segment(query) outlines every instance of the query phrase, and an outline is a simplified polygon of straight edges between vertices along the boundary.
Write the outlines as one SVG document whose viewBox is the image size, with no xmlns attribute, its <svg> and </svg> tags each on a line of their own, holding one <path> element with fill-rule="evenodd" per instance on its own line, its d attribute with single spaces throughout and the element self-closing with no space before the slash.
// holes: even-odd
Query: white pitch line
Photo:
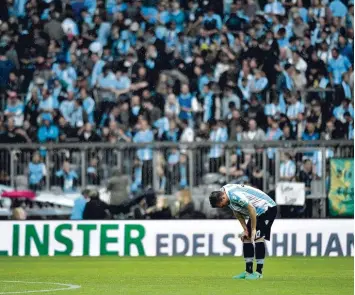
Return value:
<svg viewBox="0 0 355 295">
<path fill-rule="evenodd" d="M 68 284 L 59 283 L 41 282 L 37 282 L 17 281 L 0 281 L 0 282 L 7 283 L 17 283 L 36 284 L 48 284 L 50 285 L 63 286 L 67 288 L 64 288 L 49 289 L 35 290 L 22 291 L 10 292 L 0 292 L 0 294 L 18 294 L 37 293 L 51 292 L 68 290 L 78 289 L 82 287 L 80 285 Z"/>
</svg>

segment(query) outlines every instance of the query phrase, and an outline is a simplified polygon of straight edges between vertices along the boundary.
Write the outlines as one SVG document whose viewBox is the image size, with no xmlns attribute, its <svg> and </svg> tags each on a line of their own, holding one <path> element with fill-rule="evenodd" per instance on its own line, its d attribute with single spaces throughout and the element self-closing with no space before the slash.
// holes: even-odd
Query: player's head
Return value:
<svg viewBox="0 0 355 295">
<path fill-rule="evenodd" d="M 222 208 L 228 205 L 228 199 L 224 192 L 220 191 L 214 191 L 210 194 L 209 198 L 210 204 L 212 208 Z"/>
</svg>

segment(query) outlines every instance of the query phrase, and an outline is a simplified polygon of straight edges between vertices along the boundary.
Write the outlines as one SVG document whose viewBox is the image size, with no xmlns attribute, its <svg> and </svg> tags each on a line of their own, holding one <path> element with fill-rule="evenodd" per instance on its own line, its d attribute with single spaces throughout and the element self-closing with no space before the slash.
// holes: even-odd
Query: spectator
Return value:
<svg viewBox="0 0 355 295">
<path fill-rule="evenodd" d="M 40 112 L 51 113 L 53 114 L 55 109 L 57 109 L 59 108 L 59 104 L 56 98 L 52 97 L 48 89 L 44 88 L 42 91 L 42 99 L 39 104 L 38 109 Z"/>
<path fill-rule="evenodd" d="M 62 167 L 62 169 L 58 170 L 55 175 L 64 193 L 68 193 L 76 191 L 77 186 L 78 182 L 78 176 L 76 172 L 70 168 L 70 164 L 68 161 L 64 161 Z"/>
<path fill-rule="evenodd" d="M 339 54 L 348 58 L 352 65 L 354 64 L 354 58 L 353 54 L 354 48 L 353 46 L 346 37 L 347 36 L 340 35 L 338 39 Z"/>
<path fill-rule="evenodd" d="M 274 95 L 272 99 L 271 103 L 265 104 L 264 110 L 264 114 L 267 116 L 268 116 L 272 117 L 276 119 L 280 118 L 281 113 L 285 113 L 285 111 L 283 107 L 279 102 L 277 95 Z"/>
<path fill-rule="evenodd" d="M 82 101 L 77 99 L 74 102 L 74 106 L 72 111 L 69 115 L 69 123 L 71 127 L 77 130 L 82 127 L 83 127 L 84 123 L 84 115 L 82 105 Z"/>
<path fill-rule="evenodd" d="M 21 132 L 21 129 L 16 127 L 15 124 L 15 122 L 13 118 L 8 118 L 7 121 L 7 125 L 5 130 L 3 131 L 5 132 L 0 133 L 0 142 L 3 143 L 26 143 L 26 139 L 24 136 L 23 132 Z"/>
<path fill-rule="evenodd" d="M 222 29 L 222 21 L 219 15 L 214 13 L 214 10 L 212 6 L 209 6 L 208 10 L 207 8 L 207 12 L 204 16 L 203 21 L 203 25 L 209 36 L 211 36 L 216 33 L 220 30 Z"/>
<path fill-rule="evenodd" d="M 210 133 L 210 141 L 213 142 L 220 142 L 222 143 L 227 141 L 228 137 L 227 128 L 224 126 L 223 121 L 216 122 L 215 120 L 211 120 L 210 123 L 211 130 Z M 223 158 L 224 152 L 224 150 L 222 146 L 216 144 L 211 147 L 209 155 L 210 167 L 210 172 L 217 172 L 219 169 L 224 160 Z"/>
<path fill-rule="evenodd" d="M 27 103 L 24 110 L 24 118 L 29 121 L 32 126 L 36 126 L 37 124 L 37 118 L 39 114 L 39 103 L 40 103 L 37 90 L 35 87 L 32 91 L 30 99 Z"/>
<path fill-rule="evenodd" d="M 71 116 L 74 111 L 75 108 L 74 95 L 73 91 L 68 91 L 67 94 L 67 98 L 62 101 L 59 108 L 61 114 L 64 118 L 66 121 L 70 123 L 71 119 Z"/>
<path fill-rule="evenodd" d="M 249 125 L 248 131 L 243 132 L 242 139 L 246 141 L 263 141 L 265 138 L 265 133 L 260 127 L 259 129 L 256 122 L 254 119 L 250 119 L 249 122 L 248 127 Z"/>
<path fill-rule="evenodd" d="M 169 122 L 168 118 L 164 116 L 160 118 L 153 123 L 153 127 L 157 129 L 157 135 L 159 140 L 161 140 L 163 138 L 163 134 L 169 130 Z"/>
<path fill-rule="evenodd" d="M 281 155 L 280 174 L 280 180 L 283 181 L 294 181 L 296 176 L 296 165 L 291 156 L 289 153 L 282 153 Z"/>
<path fill-rule="evenodd" d="M 181 190 L 178 195 L 178 200 L 177 204 L 178 214 L 177 214 L 180 219 L 192 219 L 195 211 L 194 210 L 194 205 L 192 201 L 191 194 L 189 191 L 190 190 Z"/>
<path fill-rule="evenodd" d="M 81 194 L 81 196 L 74 201 L 74 205 L 72 211 L 70 219 L 73 220 L 83 220 L 83 214 L 87 203 L 89 198 L 90 190 L 86 189 L 84 189 Z"/>
<path fill-rule="evenodd" d="M 152 207 L 147 208 L 146 212 L 146 216 L 150 219 L 160 219 L 158 220 L 171 219 L 172 217 L 172 213 L 170 208 L 168 204 L 168 200 L 167 198 L 162 196 L 158 196 L 157 199 L 156 205 Z"/>
<path fill-rule="evenodd" d="M 181 189 L 185 189 L 188 185 L 188 166 L 187 159 L 188 161 L 187 155 L 182 152 L 181 151 L 179 162 L 179 176 L 180 180 L 179 182 L 179 186 Z"/>
<path fill-rule="evenodd" d="M 347 12 L 347 7 L 339 0 L 334 0 L 330 3 L 329 7 L 333 17 L 338 17 L 342 18 L 346 16 Z"/>
<path fill-rule="evenodd" d="M 146 119 L 150 122 L 153 123 L 158 120 L 161 116 L 161 111 L 158 107 L 154 106 L 154 105 L 151 99 L 147 99 L 143 101 L 143 106 Z"/>
<path fill-rule="evenodd" d="M 298 176 L 298 181 L 303 183 L 305 184 L 306 196 L 311 194 L 311 184 L 315 176 L 314 172 L 313 171 L 313 165 L 311 160 L 307 159 L 308 160 L 303 161 L 303 165 L 301 170 Z M 310 212 L 312 209 L 312 200 L 307 200 L 306 203 L 306 217 L 311 217 Z M 301 215 L 304 210 L 304 208 L 299 208 L 298 210 Z"/>
<path fill-rule="evenodd" d="M 108 180 L 107 186 L 107 190 L 111 193 L 111 199 L 110 204 L 120 206 L 118 205 L 123 205 L 123 203 L 128 202 L 129 198 L 129 195 L 130 181 L 127 175 L 123 175 L 120 171 L 119 169 L 115 168 L 112 173 L 112 177 Z"/>
<path fill-rule="evenodd" d="M 193 102 L 195 98 L 194 98 L 190 92 L 188 84 L 183 84 L 181 87 L 181 91 L 179 96 L 178 97 L 178 101 L 180 109 L 179 118 L 179 119 L 183 120 L 187 120 L 191 122 L 193 118 L 192 114 Z"/>
<path fill-rule="evenodd" d="M 169 123 L 168 130 L 164 131 L 162 137 L 163 140 L 174 142 L 178 142 L 179 136 L 179 130 L 175 121 L 173 120 L 171 120 L 167 123 Z"/>
<path fill-rule="evenodd" d="M 349 140 L 353 140 L 354 138 L 354 122 L 353 117 L 349 112 L 345 112 L 347 113 L 344 113 L 344 117 L 346 122 L 345 124 L 346 134 L 346 138 Z"/>
<path fill-rule="evenodd" d="M 58 60 L 58 63 L 53 64 L 52 71 L 54 72 L 55 78 L 57 78 L 62 86 L 66 89 L 73 89 L 77 76 L 76 70 L 72 66 L 68 66 L 68 62 L 62 57 Z"/>
<path fill-rule="evenodd" d="M 98 191 L 90 191 L 89 196 L 89 201 L 86 203 L 85 208 L 83 214 L 83 220 L 99 220 L 108 219 L 111 215 L 109 210 L 109 206 L 104 202 L 100 200 Z"/>
<path fill-rule="evenodd" d="M 13 214 L 12 217 L 13 220 L 26 220 L 27 218 L 27 214 L 25 210 L 21 207 L 16 207 L 18 208 L 14 208 L 12 214 Z"/>
<path fill-rule="evenodd" d="M 306 126 L 306 130 L 304 131 L 302 136 L 302 140 L 306 141 L 313 140 L 319 140 L 320 138 L 320 134 L 316 131 L 314 123 L 308 122 Z"/>
<path fill-rule="evenodd" d="M 142 171 L 143 175 L 145 175 L 149 176 L 149 179 L 147 179 L 148 183 L 151 183 L 152 169 L 152 161 L 153 153 L 152 149 L 147 146 L 144 148 L 139 148 L 137 151 L 137 156 L 140 161 L 142 161 L 143 167 L 142 166 Z M 142 118 L 138 124 L 138 129 L 139 131 L 134 135 L 133 140 L 134 143 L 146 143 L 146 144 L 154 141 L 154 136 L 152 130 L 151 130 L 147 120 Z M 143 184 L 144 186 L 145 188 L 145 184 Z"/>
<path fill-rule="evenodd" d="M 230 111 L 229 112 L 229 107 L 230 103 L 234 103 L 234 108 L 239 109 L 240 109 L 241 105 L 241 102 L 239 97 L 234 93 L 233 92 L 233 88 L 229 86 L 227 86 L 224 92 L 224 95 L 222 99 L 222 109 L 223 113 L 222 115 L 224 119 L 229 115 Z"/>
<path fill-rule="evenodd" d="M 53 124 L 52 115 L 47 113 L 43 113 L 41 117 L 42 121 L 42 125 L 38 130 L 38 135 L 37 133 L 38 141 L 41 143 L 53 142 L 57 142 L 59 137 L 59 130 L 57 126 Z"/>
<path fill-rule="evenodd" d="M 100 141 L 100 137 L 98 135 L 93 129 L 92 125 L 90 123 L 86 123 L 84 126 L 83 130 L 80 134 L 79 139 L 81 142 L 98 142 Z"/>
<path fill-rule="evenodd" d="M 283 134 L 279 126 L 278 122 L 270 117 L 268 119 L 269 123 L 269 127 L 267 130 L 265 138 L 266 140 L 279 141 Z M 268 151 L 268 158 L 270 159 L 274 159 L 275 151 L 276 153 L 275 149 L 269 148 Z"/>
<path fill-rule="evenodd" d="M 280 92 L 286 89 L 290 91 L 292 91 L 294 88 L 294 82 L 292 78 L 292 77 L 294 74 L 294 67 L 290 64 L 286 64 L 284 68 L 285 70 L 280 77 L 279 81 L 277 83 L 277 90 Z"/>
<path fill-rule="evenodd" d="M 287 105 L 287 109 L 286 113 L 293 126 L 294 124 L 294 127 L 297 123 L 298 114 L 303 113 L 304 113 L 305 109 L 305 108 L 304 104 L 297 99 L 296 95 L 292 95 L 290 99 L 290 102 L 288 106 Z"/>
<path fill-rule="evenodd" d="M 1 68 L 0 77 L 0 93 L 3 94 L 8 84 L 9 79 L 9 75 L 11 72 L 15 67 L 13 63 L 6 57 L 6 51 L 5 47 L 0 47 L 0 70 Z"/>
<path fill-rule="evenodd" d="M 165 114 L 166 116 L 174 118 L 174 117 L 178 117 L 180 113 L 180 103 L 176 100 L 176 96 L 173 94 L 169 94 L 167 98 L 167 102 L 165 105 Z"/>
<path fill-rule="evenodd" d="M 280 16 L 285 14 L 285 10 L 281 3 L 276 0 L 268 0 L 268 4 L 265 5 L 264 10 L 265 14 L 266 14 L 269 16 L 276 15 Z"/>
<path fill-rule="evenodd" d="M 213 93 L 211 90 L 212 85 L 213 84 L 209 83 L 205 85 L 204 85 L 202 94 L 203 104 L 203 109 L 204 111 L 203 116 L 203 120 L 205 123 L 209 121 L 210 119 L 214 118 L 213 109 Z"/>
<path fill-rule="evenodd" d="M 345 73 L 349 70 L 351 66 L 350 62 L 347 57 L 343 56 L 339 54 L 339 50 L 337 48 L 333 48 L 331 52 L 332 52 L 332 58 L 329 59 L 328 64 L 328 69 L 330 76 L 330 78 L 333 84 L 337 85 L 341 84 L 341 79 L 343 74 Z"/>
<path fill-rule="evenodd" d="M 80 89 L 80 98 L 82 101 L 82 105 L 84 113 L 87 118 L 87 121 L 91 124 L 95 123 L 94 122 L 94 117 L 95 107 L 96 105 L 94 99 L 90 96 L 89 96 L 86 88 L 84 87 Z"/>
<path fill-rule="evenodd" d="M 9 75 L 9 80 L 7 84 L 7 91 L 12 91 L 18 93 L 20 93 L 21 89 L 21 85 L 22 81 L 18 76 L 16 71 L 11 71 Z"/>
<path fill-rule="evenodd" d="M 296 70 L 301 72 L 303 75 L 306 71 L 308 66 L 306 62 L 301 56 L 301 55 L 298 51 L 294 51 L 292 54 L 292 58 L 288 61 L 292 64 L 293 64 Z"/>
<path fill-rule="evenodd" d="M 182 130 L 182 132 L 180 138 L 180 142 L 185 143 L 189 142 L 190 143 L 194 141 L 195 137 L 195 133 L 193 129 L 194 128 L 189 127 L 188 122 L 187 120 L 181 120 L 180 122 L 180 126 Z"/>
<path fill-rule="evenodd" d="M 93 185 L 100 185 L 101 181 L 101 177 L 99 172 L 98 163 L 98 159 L 95 157 L 93 157 L 90 161 L 90 163 L 88 167 L 86 172 L 87 174 L 87 178 L 88 184 Z"/>
<path fill-rule="evenodd" d="M 265 100 L 264 99 L 264 93 L 268 85 L 268 80 L 265 76 L 265 73 L 261 71 L 255 71 L 255 74 L 252 88 L 252 92 L 255 93 L 259 101 Z"/>
<path fill-rule="evenodd" d="M 284 124 L 282 130 L 283 134 L 280 139 L 281 140 L 295 140 L 295 138 L 294 133 L 293 133 L 290 125 L 286 124 Z"/>
<path fill-rule="evenodd" d="M 41 162 L 40 156 L 39 153 L 35 153 L 33 156 L 32 162 L 30 162 L 28 167 L 29 179 L 29 188 L 35 191 L 40 190 L 44 187 L 47 171 L 46 173 L 46 168 L 45 164 Z"/>
<path fill-rule="evenodd" d="M 56 41 L 60 42 L 64 36 L 64 32 L 60 22 L 59 21 L 59 13 L 55 11 L 51 13 L 49 22 L 45 24 L 44 28 L 44 32 L 52 39 Z"/>
<path fill-rule="evenodd" d="M 345 123 L 345 120 L 344 115 L 347 111 L 353 119 L 354 115 L 354 110 L 352 105 L 348 99 L 346 98 L 345 97 L 342 101 L 341 105 L 335 108 L 334 109 L 333 114 L 337 120 L 338 120 L 343 123 Z"/>
<path fill-rule="evenodd" d="M 294 33 L 296 37 L 300 38 L 304 38 L 305 34 L 305 31 L 308 30 L 309 27 L 307 23 L 304 23 L 304 22 L 301 17 L 297 12 L 295 15 L 294 13 L 293 19 L 294 23 L 293 28 L 293 33 Z"/>
<path fill-rule="evenodd" d="M 349 84 L 349 77 L 348 73 L 344 73 L 342 76 L 342 81 L 341 85 L 342 87 L 342 91 L 341 96 L 346 99 L 351 100 L 352 96 L 352 93 L 351 88 Z"/>
<path fill-rule="evenodd" d="M 17 95 L 18 94 L 12 91 L 8 93 L 8 103 L 4 112 L 4 115 L 9 118 L 11 117 L 14 118 L 14 123 L 16 127 L 20 127 L 23 126 L 24 116 L 23 114 L 24 110 L 24 106 L 22 102 L 18 99 Z"/>
<path fill-rule="evenodd" d="M 297 117 L 296 123 L 297 124 L 293 126 L 293 131 L 296 135 L 296 139 L 301 140 L 307 125 L 307 121 L 305 118 L 305 114 L 303 113 L 299 113 Z M 309 121 L 313 122 L 311 119 Z"/>
</svg>

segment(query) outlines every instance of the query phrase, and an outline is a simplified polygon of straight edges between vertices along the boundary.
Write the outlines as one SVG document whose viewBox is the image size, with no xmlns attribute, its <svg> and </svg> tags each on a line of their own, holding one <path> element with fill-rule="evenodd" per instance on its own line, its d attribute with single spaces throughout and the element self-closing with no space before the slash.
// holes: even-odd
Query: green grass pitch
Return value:
<svg viewBox="0 0 355 295">
<path fill-rule="evenodd" d="M 279 258 L 269 257 L 266 261 L 264 272 L 264 279 L 257 281 L 240 281 L 232 280 L 232 276 L 244 270 L 244 262 L 242 257 L 149 257 L 80 257 L 0 257 L 0 294 L 23 294 L 72 295 L 161 295 L 286 295 L 347 295 L 354 294 L 354 279 L 353 258 L 348 257 L 338 258 L 311 258 L 301 257 Z M 30 291 L 54 289 L 59 287 L 48 284 L 28 284 L 25 282 L 46 282 L 81 285 L 80 289 L 56 291 L 50 291 L 45 293 L 29 292 Z M 22 281 L 22 283 L 7 283 L 3 281 Z"/>
</svg>

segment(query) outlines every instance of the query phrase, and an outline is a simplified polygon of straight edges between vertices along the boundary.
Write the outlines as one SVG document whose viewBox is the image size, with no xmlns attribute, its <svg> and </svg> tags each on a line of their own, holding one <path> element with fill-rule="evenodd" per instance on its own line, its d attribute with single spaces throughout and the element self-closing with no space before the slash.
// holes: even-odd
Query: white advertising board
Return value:
<svg viewBox="0 0 355 295">
<path fill-rule="evenodd" d="M 242 231 L 238 221 L 232 220 L 170 220 L 168 221 L 81 221 L 77 222 L 71 221 L 16 222 L 8 221 L 0 222 L 0 255 L 15 256 L 61 255 L 86 256 L 114 255 L 119 256 L 172 256 L 177 255 L 192 256 L 227 255 L 242 256 L 242 243 L 238 238 L 238 234 Z M 354 256 L 354 235 L 353 220 L 343 220 L 276 220 L 273 226 L 271 241 L 267 243 L 268 255 L 277 256 L 292 256 L 296 255 L 309 256 Z"/>
</svg>

